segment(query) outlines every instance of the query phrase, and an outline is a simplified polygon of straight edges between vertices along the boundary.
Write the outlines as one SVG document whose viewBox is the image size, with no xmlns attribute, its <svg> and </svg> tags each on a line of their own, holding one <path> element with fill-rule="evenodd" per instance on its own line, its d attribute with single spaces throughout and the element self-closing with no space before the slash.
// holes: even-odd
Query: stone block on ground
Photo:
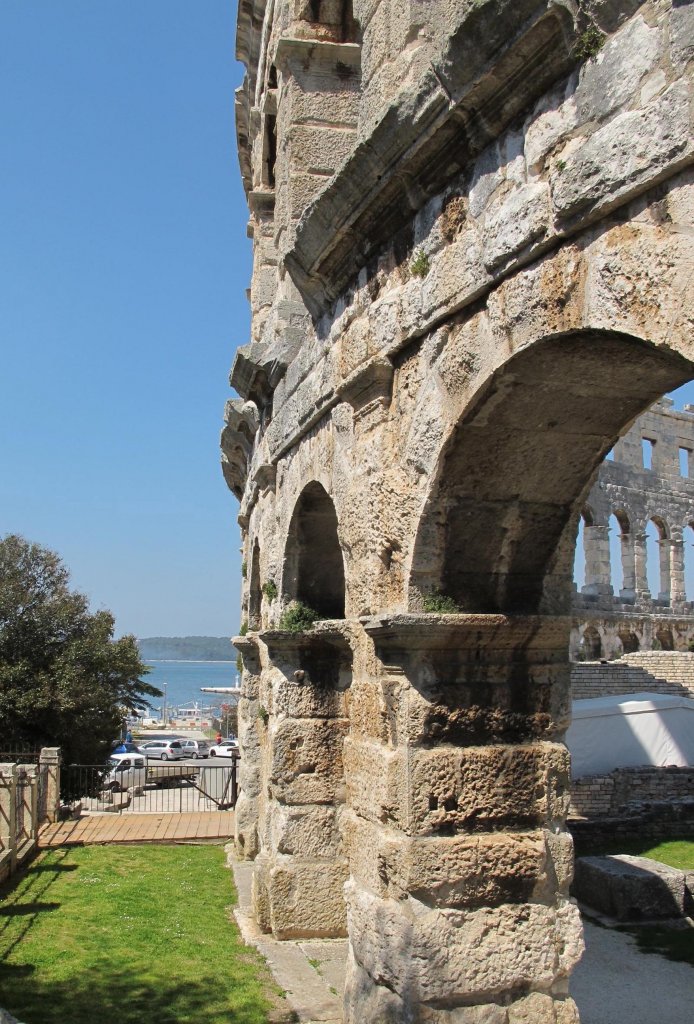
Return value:
<svg viewBox="0 0 694 1024">
<path fill-rule="evenodd" d="M 579 901 L 596 910 L 620 921 L 634 921 L 675 918 L 685 914 L 685 876 L 683 872 L 647 858 L 622 855 L 601 857 L 582 857 L 577 859 L 572 893 Z"/>
</svg>

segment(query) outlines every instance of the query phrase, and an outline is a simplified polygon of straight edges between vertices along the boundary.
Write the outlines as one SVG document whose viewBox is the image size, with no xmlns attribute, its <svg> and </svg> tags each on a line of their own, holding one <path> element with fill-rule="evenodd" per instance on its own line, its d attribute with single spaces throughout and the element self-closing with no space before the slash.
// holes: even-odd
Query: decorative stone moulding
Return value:
<svg viewBox="0 0 694 1024">
<path fill-rule="evenodd" d="M 256 470 L 253 479 L 254 482 L 262 492 L 275 489 L 277 471 L 277 467 L 272 464 L 261 464 Z"/>
<path fill-rule="evenodd" d="M 373 253 L 384 247 L 411 219 L 427 198 L 436 194 L 517 116 L 575 64 L 572 49 L 577 37 L 573 14 L 567 7 L 547 0 L 505 0 L 464 5 L 457 31 L 452 34 L 445 51 L 417 84 L 398 95 L 367 141 L 360 144 L 300 219 L 293 248 L 286 254 L 285 263 L 312 314 L 318 319 L 343 294 Z"/>
<path fill-rule="evenodd" d="M 337 399 L 345 401 L 351 405 L 357 418 L 368 413 L 375 406 L 387 408 L 391 399 L 394 368 L 390 359 L 386 357 L 378 357 L 358 369 L 340 386 Z"/>
<path fill-rule="evenodd" d="M 418 694 L 417 706 L 411 706 L 410 739 L 417 743 L 489 743 L 555 739 L 563 735 L 570 719 L 569 672 L 567 654 L 571 617 L 511 616 L 496 614 L 463 614 L 459 615 L 401 615 L 360 619 L 365 631 L 372 639 L 385 676 L 406 676 Z"/>
</svg>

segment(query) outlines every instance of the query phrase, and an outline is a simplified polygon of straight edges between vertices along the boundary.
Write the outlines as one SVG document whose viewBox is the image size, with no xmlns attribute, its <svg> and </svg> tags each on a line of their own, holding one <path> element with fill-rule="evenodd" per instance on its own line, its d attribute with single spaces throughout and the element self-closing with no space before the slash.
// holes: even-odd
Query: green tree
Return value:
<svg viewBox="0 0 694 1024">
<path fill-rule="evenodd" d="M 102 763 L 119 731 L 125 710 L 146 710 L 149 697 L 161 696 L 161 691 L 142 680 L 148 669 L 140 658 L 134 637 L 126 636 L 114 641 L 114 616 L 105 610 L 90 614 L 87 597 L 70 589 L 68 570 L 56 554 L 15 534 L 0 539 L 0 746 L 18 742 L 62 747 L 64 762 Z"/>
</svg>

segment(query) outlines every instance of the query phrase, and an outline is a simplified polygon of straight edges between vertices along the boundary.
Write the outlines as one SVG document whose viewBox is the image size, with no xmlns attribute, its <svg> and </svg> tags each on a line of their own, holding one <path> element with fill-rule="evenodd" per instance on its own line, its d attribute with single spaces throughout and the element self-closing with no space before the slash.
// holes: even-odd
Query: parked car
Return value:
<svg viewBox="0 0 694 1024">
<path fill-rule="evenodd" d="M 103 788 L 114 792 L 125 791 L 135 786 L 144 786 L 147 778 L 147 760 L 144 755 L 136 753 L 114 753 L 107 761 L 108 770 L 103 779 Z"/>
<path fill-rule="evenodd" d="M 154 758 L 164 760 L 182 759 L 186 756 L 180 739 L 170 740 L 158 739 L 145 742 L 138 747 L 139 751 L 149 759 Z"/>
<path fill-rule="evenodd" d="M 183 739 L 180 741 L 186 757 L 203 758 L 209 756 L 210 744 L 208 740 Z"/>
<path fill-rule="evenodd" d="M 238 741 L 235 739 L 229 739 L 213 745 L 209 749 L 209 756 L 212 757 L 218 756 L 231 757 L 239 755 Z"/>
</svg>

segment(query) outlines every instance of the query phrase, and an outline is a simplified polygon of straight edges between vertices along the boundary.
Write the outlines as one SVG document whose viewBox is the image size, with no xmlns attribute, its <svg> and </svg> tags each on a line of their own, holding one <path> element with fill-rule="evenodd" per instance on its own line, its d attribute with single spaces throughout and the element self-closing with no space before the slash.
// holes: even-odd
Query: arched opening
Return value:
<svg viewBox="0 0 694 1024">
<path fill-rule="evenodd" d="M 599 660 L 602 656 L 602 645 L 599 632 L 595 626 L 588 626 L 584 631 L 582 639 L 582 645 L 585 659 L 590 661 Z"/>
<path fill-rule="evenodd" d="M 633 579 L 634 571 L 633 567 L 632 540 L 629 520 L 624 510 L 618 509 L 611 514 L 609 520 L 609 537 L 611 580 L 613 592 L 616 597 L 632 592 L 634 587 Z"/>
<path fill-rule="evenodd" d="M 593 331 L 548 338 L 518 352 L 482 386 L 449 436 L 421 519 L 412 559 L 410 607 L 421 607 L 423 594 L 435 589 L 452 598 L 462 611 L 523 613 L 569 610 L 577 517 L 574 510 L 584 500 L 599 465 L 626 425 L 659 396 L 691 378 L 691 365 L 680 356 L 628 336 Z"/>
<path fill-rule="evenodd" d="M 683 543 L 684 579 L 684 588 L 687 601 L 694 601 L 694 522 L 688 522 L 682 532 Z"/>
<path fill-rule="evenodd" d="M 321 484 L 313 482 L 305 487 L 298 500 L 291 519 L 285 551 L 283 575 L 283 592 L 288 598 L 300 601 L 315 611 L 322 618 L 345 618 L 345 582 L 343 556 L 338 537 L 338 524 L 333 502 Z"/>
<path fill-rule="evenodd" d="M 661 604 L 669 604 L 670 596 L 670 549 L 667 526 L 661 517 L 653 516 L 646 525 L 645 535 L 646 539 L 646 567 L 648 587 L 653 600 Z"/>
<path fill-rule="evenodd" d="M 592 511 L 586 504 L 581 511 L 578 522 L 578 527 L 575 552 L 573 577 L 576 589 L 580 592 L 584 588 L 586 581 L 585 533 L 585 528 L 595 525 Z"/>
<path fill-rule="evenodd" d="M 640 644 L 638 636 L 631 630 L 626 628 L 619 630 L 619 637 L 624 654 L 629 654 L 638 652 L 640 648 Z"/>
<path fill-rule="evenodd" d="M 675 647 L 673 634 L 671 628 L 664 626 L 657 627 L 654 648 L 666 651 L 674 651 Z"/>
<path fill-rule="evenodd" d="M 251 630 L 256 630 L 261 628 L 261 615 L 262 595 L 260 575 L 260 549 L 258 540 L 256 539 L 253 546 L 249 587 L 248 620 L 248 625 Z"/>
</svg>

